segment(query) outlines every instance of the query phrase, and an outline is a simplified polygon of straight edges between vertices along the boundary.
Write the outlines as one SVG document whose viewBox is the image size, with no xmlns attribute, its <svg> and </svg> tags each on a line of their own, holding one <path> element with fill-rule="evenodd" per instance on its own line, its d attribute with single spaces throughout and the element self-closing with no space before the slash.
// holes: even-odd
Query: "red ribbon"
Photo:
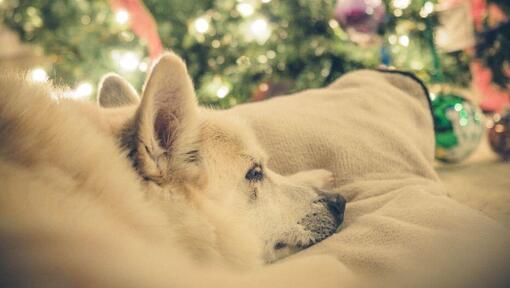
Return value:
<svg viewBox="0 0 510 288">
<path fill-rule="evenodd" d="M 473 83 L 476 90 L 483 95 L 480 105 L 483 110 L 490 111 L 498 111 L 510 104 L 510 91 L 507 89 L 504 90 L 492 83 L 492 72 L 479 61 L 473 61 L 470 65 L 471 72 L 473 77 Z M 506 17 L 502 11 L 493 5 L 487 6 L 486 0 L 471 0 L 472 14 L 475 26 L 475 28 L 479 31 L 483 29 L 483 19 L 487 14 L 496 19 L 489 19 L 493 21 L 502 21 Z"/>
<path fill-rule="evenodd" d="M 114 11 L 125 10 L 129 13 L 130 19 L 129 24 L 134 33 L 140 38 L 146 41 L 149 51 L 149 55 L 152 60 L 156 59 L 164 50 L 159 34 L 158 34 L 156 22 L 150 12 L 145 6 L 141 0 L 110 0 L 110 4 L 113 10 Z"/>
</svg>

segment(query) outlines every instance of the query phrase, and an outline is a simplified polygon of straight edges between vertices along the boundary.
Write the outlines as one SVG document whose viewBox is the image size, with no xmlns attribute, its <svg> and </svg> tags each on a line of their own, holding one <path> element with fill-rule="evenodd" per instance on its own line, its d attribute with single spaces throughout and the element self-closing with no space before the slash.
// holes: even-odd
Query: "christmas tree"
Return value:
<svg viewBox="0 0 510 288">
<path fill-rule="evenodd" d="M 477 46 L 477 56 L 483 60 L 486 66 L 490 68 L 492 72 L 494 82 L 504 89 L 508 87 L 510 76 L 510 48 L 510 22 L 508 19 L 508 15 L 510 15 L 510 2 L 503 0 L 490 0 L 489 3 L 493 4 L 501 10 L 504 15 L 498 16 L 504 21 L 494 21 L 489 16 L 485 17 L 483 25 L 483 30 L 480 36 L 480 40 Z"/>
<path fill-rule="evenodd" d="M 292 1 L 250 0 L 200 0 L 188 1 L 128 0 L 96 1 L 74 0 L 35 0 L 31 1 L 3 0 L 0 4 L 0 18 L 4 25 L 18 33 L 22 40 L 42 48 L 50 64 L 32 71 L 43 80 L 47 74 L 55 83 L 73 87 L 78 97 L 93 97 L 94 87 L 104 73 L 115 71 L 140 88 L 151 60 L 162 48 L 171 49 L 185 58 L 202 103 L 223 107 L 227 107 L 252 99 L 264 98 L 272 94 L 287 93 L 303 89 L 324 86 L 346 72 L 358 68 L 377 68 L 382 64 L 416 72 L 426 82 L 440 81 L 466 87 L 470 82 L 469 64 L 470 56 L 462 50 L 451 53 L 438 52 L 433 41 L 434 30 L 439 24 L 434 2 L 402 0 L 372 1 L 353 1 L 382 7 L 384 13 L 375 30 L 364 34 L 371 40 L 364 43 L 354 40 L 349 31 L 350 20 L 359 22 L 360 18 L 349 18 L 342 23 L 334 9 L 343 1 L 325 0 Z M 482 51 L 479 55 L 495 71 L 503 72 L 503 62 L 496 63 Z M 497 54 L 508 60 L 508 50 L 500 47 Z M 365 10 L 362 20 L 371 17 L 370 10 Z M 496 81 L 501 82 L 501 73 L 494 76 Z"/>
</svg>

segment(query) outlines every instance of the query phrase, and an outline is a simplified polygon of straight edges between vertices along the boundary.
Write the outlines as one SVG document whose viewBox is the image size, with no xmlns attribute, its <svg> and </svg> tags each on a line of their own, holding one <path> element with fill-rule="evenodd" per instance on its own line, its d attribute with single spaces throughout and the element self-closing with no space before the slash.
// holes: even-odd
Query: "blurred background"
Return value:
<svg viewBox="0 0 510 288">
<path fill-rule="evenodd" d="M 509 102 L 508 81 L 510 74 L 510 25 L 508 19 L 510 1 L 500 0 L 299 0 L 291 1 L 269 0 L 97 0 L 0 0 L 0 66 L 12 69 L 29 70 L 29 76 L 38 82 L 50 80 L 59 85 L 70 87 L 68 97 L 94 99 L 98 81 L 103 74 L 113 71 L 123 76 L 140 89 L 150 62 L 166 49 L 174 51 L 185 58 L 196 86 L 200 102 L 212 106 L 227 107 L 244 102 L 326 85 L 348 71 L 360 68 L 394 67 L 414 72 L 427 83 L 459 88 L 486 111 L 497 111 Z"/>
</svg>

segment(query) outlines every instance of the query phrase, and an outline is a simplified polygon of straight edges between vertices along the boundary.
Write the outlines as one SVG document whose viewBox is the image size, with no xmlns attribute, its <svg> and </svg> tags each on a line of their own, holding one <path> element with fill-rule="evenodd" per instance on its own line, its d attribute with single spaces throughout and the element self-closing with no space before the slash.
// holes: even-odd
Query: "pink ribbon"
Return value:
<svg viewBox="0 0 510 288">
<path fill-rule="evenodd" d="M 158 32 L 156 23 L 153 17 L 141 0 L 110 0 L 110 4 L 113 10 L 116 11 L 123 9 L 129 13 L 130 19 L 129 25 L 134 33 L 140 38 L 146 41 L 149 51 L 149 57 L 153 60 L 160 56 L 164 49 Z"/>
</svg>

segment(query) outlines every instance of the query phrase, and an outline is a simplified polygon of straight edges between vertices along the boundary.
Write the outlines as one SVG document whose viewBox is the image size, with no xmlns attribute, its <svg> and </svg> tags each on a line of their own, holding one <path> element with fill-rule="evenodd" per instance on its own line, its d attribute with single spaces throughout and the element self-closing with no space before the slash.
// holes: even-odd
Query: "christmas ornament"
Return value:
<svg viewBox="0 0 510 288">
<path fill-rule="evenodd" d="M 470 2 L 466 1 L 449 0 L 447 1 L 442 1 L 437 7 L 439 26 L 435 29 L 436 36 L 435 38 L 438 48 L 447 53 L 463 50 L 475 46 L 475 38 L 473 20 L 471 16 L 471 10 Z"/>
<path fill-rule="evenodd" d="M 383 23 L 385 19 L 386 10 L 384 5 L 381 0 L 337 0 L 335 11 L 335 18 L 343 29 L 344 29 L 352 41 L 358 43 L 367 43 L 372 41 Z"/>
<path fill-rule="evenodd" d="M 479 143 L 483 132 L 482 117 L 480 109 L 469 102 L 465 99 L 455 94 L 442 92 L 437 95 L 432 101 L 432 109 L 434 120 L 436 143 L 436 149 L 435 153 L 436 159 L 446 162 L 458 162 L 468 157 L 475 149 Z"/>
<path fill-rule="evenodd" d="M 493 117 L 493 123 L 488 127 L 490 128 L 488 133 L 489 141 L 492 150 L 502 157 L 505 160 L 510 160 L 510 107 L 506 111 L 500 114 L 495 114 Z"/>
</svg>

